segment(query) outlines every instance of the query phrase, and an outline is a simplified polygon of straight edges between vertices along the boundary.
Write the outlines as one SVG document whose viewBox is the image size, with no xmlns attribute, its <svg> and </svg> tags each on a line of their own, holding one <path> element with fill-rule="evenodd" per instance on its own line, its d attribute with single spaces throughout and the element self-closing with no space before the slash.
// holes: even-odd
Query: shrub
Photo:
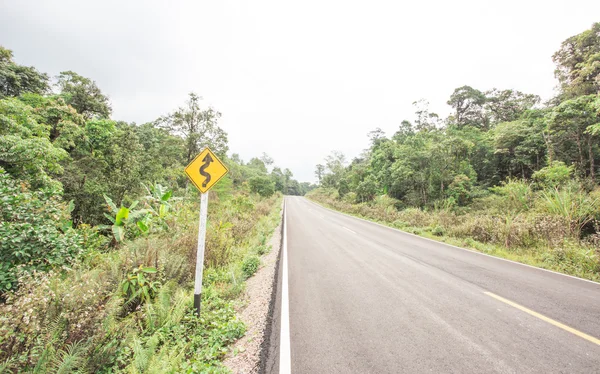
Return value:
<svg viewBox="0 0 600 374">
<path fill-rule="evenodd" d="M 352 204 L 357 202 L 357 194 L 354 192 L 350 192 L 343 196 L 342 201 Z"/>
<path fill-rule="evenodd" d="M 275 185 L 273 181 L 269 178 L 265 176 L 256 176 L 249 179 L 250 192 L 257 193 L 261 196 L 265 197 L 269 197 L 273 195 L 275 191 Z"/>
<path fill-rule="evenodd" d="M 259 257 L 255 256 L 250 256 L 246 258 L 242 264 L 242 270 L 246 278 L 248 278 L 252 276 L 257 271 L 260 264 L 260 261 Z"/>
<path fill-rule="evenodd" d="M 261 256 L 268 252 L 268 249 L 266 245 L 259 245 L 256 250 L 257 254 L 260 256 Z"/>
<path fill-rule="evenodd" d="M 573 173 L 574 165 L 568 166 L 564 163 L 560 161 L 553 161 L 551 165 L 545 167 L 535 172 L 532 177 L 541 187 L 548 188 L 555 188 L 565 184 L 570 180 Z"/>
<path fill-rule="evenodd" d="M 444 234 L 444 228 L 438 225 L 434 227 L 431 232 L 432 232 L 433 235 L 439 236 L 443 236 Z"/>
<path fill-rule="evenodd" d="M 499 186 L 491 188 L 491 190 L 504 197 L 503 201 L 504 207 L 512 212 L 520 212 L 529 210 L 532 205 L 534 196 L 529 183 L 515 179 L 509 179 L 508 181 L 504 182 Z"/>
<path fill-rule="evenodd" d="M 69 213 L 69 209 L 61 200 L 60 190 L 50 188 L 31 192 L 25 183 L 16 181 L 0 168 L 0 239 L 0 293 L 16 288 L 17 282 L 17 266 L 28 273 L 37 270 L 47 271 L 55 266 L 67 265 L 78 259 L 85 249 L 85 238 L 76 230 L 72 228 Z"/>
<path fill-rule="evenodd" d="M 473 183 L 471 179 L 466 175 L 462 174 L 457 174 L 454 178 L 452 182 L 448 187 L 447 193 L 453 200 L 455 202 L 459 205 L 463 206 L 471 201 L 471 191 L 473 187 Z"/>
<path fill-rule="evenodd" d="M 159 282 L 151 280 L 147 278 L 149 274 L 153 274 L 157 272 L 156 268 L 150 267 L 144 267 L 141 265 L 138 267 L 133 269 L 127 274 L 120 287 L 123 295 L 127 300 L 126 304 L 137 306 L 152 299 L 158 289 Z"/>
</svg>

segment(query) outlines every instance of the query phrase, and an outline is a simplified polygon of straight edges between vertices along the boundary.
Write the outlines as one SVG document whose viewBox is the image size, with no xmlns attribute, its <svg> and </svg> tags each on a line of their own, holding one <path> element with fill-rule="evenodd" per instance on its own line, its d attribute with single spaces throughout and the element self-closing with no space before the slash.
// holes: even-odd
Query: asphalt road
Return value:
<svg viewBox="0 0 600 374">
<path fill-rule="evenodd" d="M 287 274 L 280 271 L 280 282 L 288 282 L 289 292 L 279 290 L 277 302 L 289 304 L 289 322 L 285 312 L 273 330 L 282 329 L 270 341 L 275 347 L 286 346 L 281 340 L 288 335 L 284 330 L 289 323 L 289 358 L 285 351 L 277 355 L 278 364 L 270 365 L 271 372 L 285 367 L 288 358 L 292 373 L 511 373 L 600 373 L 600 284 L 574 278 L 514 263 L 428 240 L 331 211 L 300 197 L 286 197 Z M 281 313 L 281 304 L 275 312 Z"/>
</svg>

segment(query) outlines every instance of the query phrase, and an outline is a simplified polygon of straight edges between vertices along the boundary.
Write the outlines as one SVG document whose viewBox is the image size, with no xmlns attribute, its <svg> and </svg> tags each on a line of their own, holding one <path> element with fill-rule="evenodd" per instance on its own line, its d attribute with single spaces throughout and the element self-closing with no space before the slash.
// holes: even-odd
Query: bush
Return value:
<svg viewBox="0 0 600 374">
<path fill-rule="evenodd" d="M 432 232 L 433 235 L 438 236 L 443 236 L 444 234 L 444 228 L 438 225 L 434 227 L 431 232 Z"/>
<path fill-rule="evenodd" d="M 31 192 L 25 183 L 16 181 L 0 168 L 0 239 L 0 293 L 16 288 L 17 282 L 17 267 L 26 272 L 37 270 L 46 271 L 55 266 L 67 265 L 78 259 L 84 250 L 85 242 L 84 236 L 71 227 L 68 207 L 62 202 L 60 192 L 55 187 Z"/>
<path fill-rule="evenodd" d="M 260 260 L 258 256 L 251 256 L 247 258 L 243 262 L 242 266 L 242 270 L 246 278 L 250 278 L 257 271 L 260 264 Z"/>
<path fill-rule="evenodd" d="M 357 201 L 357 194 L 353 192 L 350 192 L 343 196 L 342 201 L 352 204 L 356 203 Z"/>
<path fill-rule="evenodd" d="M 574 165 L 568 166 L 564 163 L 560 161 L 553 161 L 552 164 L 539 170 L 534 173 L 532 177 L 541 187 L 548 188 L 555 188 L 559 186 L 563 185 L 569 181 L 573 173 Z"/>
<path fill-rule="evenodd" d="M 459 205 L 463 206 L 471 201 L 471 191 L 473 187 L 473 183 L 471 179 L 466 175 L 462 174 L 457 174 L 454 178 L 450 185 L 448 187 L 447 194 Z"/>
<path fill-rule="evenodd" d="M 269 197 L 273 195 L 275 191 L 275 185 L 273 181 L 269 178 L 265 176 L 256 176 L 248 180 L 251 192 L 257 193 L 261 196 L 265 197 Z"/>
<path fill-rule="evenodd" d="M 532 205 L 534 196 L 530 184 L 524 181 L 515 179 L 509 179 L 508 181 L 504 182 L 499 186 L 491 188 L 492 191 L 497 193 L 503 197 L 504 210 L 508 209 L 512 212 L 517 212 L 528 211 Z"/>
</svg>

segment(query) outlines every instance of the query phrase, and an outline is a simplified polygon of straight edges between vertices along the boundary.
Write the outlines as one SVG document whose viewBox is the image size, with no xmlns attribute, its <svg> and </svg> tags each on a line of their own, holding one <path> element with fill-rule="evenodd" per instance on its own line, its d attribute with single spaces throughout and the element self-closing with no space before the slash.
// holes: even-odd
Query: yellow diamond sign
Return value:
<svg viewBox="0 0 600 374">
<path fill-rule="evenodd" d="M 190 179 L 199 190 L 204 193 L 211 189 L 229 170 L 214 153 L 207 147 L 191 161 L 185 169 L 185 172 Z"/>
</svg>

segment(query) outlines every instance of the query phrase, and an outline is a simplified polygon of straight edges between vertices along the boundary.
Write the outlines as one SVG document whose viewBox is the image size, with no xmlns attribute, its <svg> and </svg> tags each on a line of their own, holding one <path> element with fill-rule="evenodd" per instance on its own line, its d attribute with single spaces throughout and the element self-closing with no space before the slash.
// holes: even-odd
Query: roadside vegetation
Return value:
<svg viewBox="0 0 600 374">
<path fill-rule="evenodd" d="M 600 159 L 600 67 L 597 60 L 600 53 L 600 23 L 595 23 L 592 28 L 565 40 L 553 56 L 559 87 L 558 96 L 543 104 L 537 96 L 512 90 L 491 89 L 484 92 L 469 86 L 457 88 L 446 103 L 452 107 L 452 113 L 446 120 L 429 111 L 425 100 L 415 102 L 415 120 L 402 122 L 397 132 L 389 138 L 380 128 L 370 132 L 370 147 L 348 164 L 343 154 L 335 151 L 314 171 L 321 187 L 308 194 L 310 198 L 327 206 L 411 232 L 515 260 L 595 280 L 600 280 L 600 188 L 598 184 L 598 167 Z"/>
<path fill-rule="evenodd" d="M 199 97 L 192 93 L 184 106 L 150 123 L 139 125 L 112 120 L 110 102 L 93 81 L 68 70 L 54 80 L 32 67 L 18 66 L 9 50 L 0 48 L 0 373 L 166 373 L 227 372 L 221 362 L 230 344 L 245 334 L 245 325 L 237 318 L 233 305 L 244 290 L 245 280 L 258 270 L 270 236 L 279 222 L 282 194 L 302 194 L 311 187 L 293 180 L 291 171 L 274 166 L 268 154 L 245 162 L 236 154 L 228 155 L 227 133 L 217 125 L 220 113 L 211 108 L 202 108 Z M 198 224 L 199 194 L 186 180 L 182 169 L 203 147 L 209 145 L 230 168 L 230 173 L 211 190 L 201 313 L 200 317 L 193 314 L 193 286 Z"/>
</svg>

